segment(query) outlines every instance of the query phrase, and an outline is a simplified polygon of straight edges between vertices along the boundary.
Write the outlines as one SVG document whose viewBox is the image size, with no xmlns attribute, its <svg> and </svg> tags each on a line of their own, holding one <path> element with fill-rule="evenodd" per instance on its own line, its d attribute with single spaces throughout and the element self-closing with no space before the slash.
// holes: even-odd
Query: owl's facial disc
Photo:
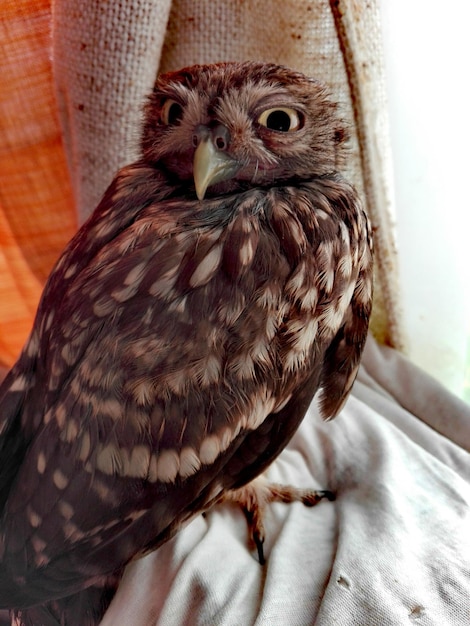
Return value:
<svg viewBox="0 0 470 626">
<path fill-rule="evenodd" d="M 241 164 L 227 153 L 230 141 L 230 135 L 228 129 L 224 126 L 219 124 L 216 128 L 210 129 L 204 126 L 198 127 L 193 137 L 193 142 L 196 147 L 193 162 L 193 175 L 197 197 L 200 201 L 204 198 L 207 188 L 217 183 L 228 180 L 234 176 L 239 171 Z"/>
</svg>

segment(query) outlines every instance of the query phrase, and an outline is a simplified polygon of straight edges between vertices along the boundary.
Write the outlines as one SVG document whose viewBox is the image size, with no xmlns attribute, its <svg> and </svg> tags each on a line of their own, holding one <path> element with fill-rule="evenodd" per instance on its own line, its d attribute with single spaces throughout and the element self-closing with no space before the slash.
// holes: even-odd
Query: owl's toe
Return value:
<svg viewBox="0 0 470 626">
<path fill-rule="evenodd" d="M 302 489 L 287 485 L 283 485 L 276 483 L 269 483 L 263 476 L 259 476 L 245 486 L 225 493 L 222 501 L 234 503 L 241 507 L 247 521 L 252 545 L 256 548 L 260 564 L 264 565 L 265 561 L 263 544 L 265 539 L 264 513 L 268 503 L 277 502 L 289 503 L 296 502 L 301 502 L 306 506 L 312 507 L 325 498 L 330 501 L 335 500 L 335 493 L 325 490 Z"/>
</svg>

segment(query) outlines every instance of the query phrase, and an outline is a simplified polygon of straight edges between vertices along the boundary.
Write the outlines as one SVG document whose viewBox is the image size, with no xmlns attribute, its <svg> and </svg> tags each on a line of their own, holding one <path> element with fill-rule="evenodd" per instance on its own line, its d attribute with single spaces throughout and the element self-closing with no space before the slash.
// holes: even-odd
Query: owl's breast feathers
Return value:
<svg viewBox="0 0 470 626">
<path fill-rule="evenodd" d="M 201 202 L 173 197 L 154 181 L 155 169 L 137 166 L 124 169 L 89 222 L 70 244 L 48 282 L 29 343 L 0 393 L 3 397 L 0 430 L 5 448 L 13 432 L 20 452 L 1 469 L 6 503 L 0 534 L 0 606 L 32 604 L 74 592 L 169 538 L 185 520 L 218 499 L 223 490 L 241 485 L 260 473 L 287 444 L 319 387 L 324 387 L 321 403 L 326 417 L 337 413 L 354 381 L 367 329 L 372 287 L 369 225 L 352 188 L 338 176 L 267 190 L 257 189 Z M 10 478 L 19 466 L 18 474 L 10 489 Z"/>
</svg>

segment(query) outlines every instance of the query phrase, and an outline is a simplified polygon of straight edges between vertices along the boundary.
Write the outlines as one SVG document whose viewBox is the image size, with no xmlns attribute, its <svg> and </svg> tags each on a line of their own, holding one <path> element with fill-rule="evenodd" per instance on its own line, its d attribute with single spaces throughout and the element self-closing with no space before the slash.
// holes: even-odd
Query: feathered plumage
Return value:
<svg viewBox="0 0 470 626">
<path fill-rule="evenodd" d="M 192 67 L 159 77 L 146 107 L 141 160 L 120 170 L 95 212 L 69 244 L 47 282 L 29 341 L 0 390 L 0 607 L 16 608 L 22 624 L 96 624 L 107 602 L 106 590 L 129 560 L 161 545 L 179 529 L 181 524 L 258 476 L 288 443 L 318 388 L 324 417 L 332 417 L 341 409 L 354 381 L 366 335 L 371 304 L 372 279 L 370 229 L 355 190 L 337 172 L 344 159 L 345 127 L 320 83 L 282 67 L 251 62 Z"/>
</svg>

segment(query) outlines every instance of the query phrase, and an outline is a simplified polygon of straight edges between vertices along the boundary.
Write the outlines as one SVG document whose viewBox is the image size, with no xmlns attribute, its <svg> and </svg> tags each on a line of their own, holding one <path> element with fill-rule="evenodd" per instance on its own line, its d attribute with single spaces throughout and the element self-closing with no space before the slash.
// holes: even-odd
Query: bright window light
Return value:
<svg viewBox="0 0 470 626">
<path fill-rule="evenodd" d="M 394 189 L 396 204 L 403 307 L 410 358 L 458 394 L 470 401 L 469 372 L 470 300 L 470 123 L 469 90 L 470 36 L 468 30 L 470 7 L 465 1 L 448 5 L 432 0 L 381 0 L 387 84 L 395 182 Z"/>
</svg>

